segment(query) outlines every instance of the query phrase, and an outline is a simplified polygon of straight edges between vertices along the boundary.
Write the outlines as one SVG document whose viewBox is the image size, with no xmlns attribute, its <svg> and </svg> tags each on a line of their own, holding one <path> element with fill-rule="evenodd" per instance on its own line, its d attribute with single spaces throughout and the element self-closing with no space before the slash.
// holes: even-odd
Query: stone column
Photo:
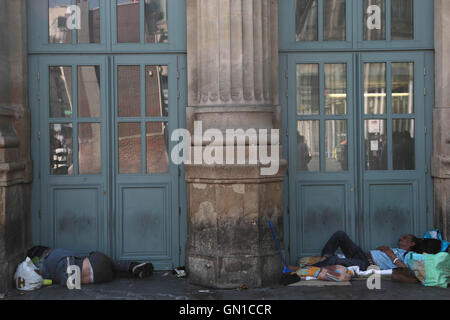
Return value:
<svg viewBox="0 0 450 320">
<path fill-rule="evenodd" d="M 450 2 L 447 0 L 435 0 L 435 86 L 436 90 L 435 101 L 435 107 L 433 111 L 433 146 L 432 175 L 434 179 L 434 199 L 435 211 L 434 218 L 436 227 L 442 230 L 443 234 L 446 239 L 450 239 L 450 35 L 447 28 L 450 24 Z"/>
<path fill-rule="evenodd" d="M 280 112 L 278 94 L 278 59 L 277 18 L 278 0 L 187 0 L 188 40 L 188 94 L 187 123 L 189 131 L 194 134 L 193 123 L 201 120 L 203 133 L 210 128 L 225 133 L 227 129 L 243 129 L 240 136 L 245 130 L 276 129 L 280 127 Z M 269 224 L 271 220 L 281 243 L 283 239 L 282 230 L 283 184 L 286 161 L 280 159 L 279 170 L 273 175 L 263 175 L 261 162 L 250 164 L 249 157 L 251 137 L 245 138 L 246 164 L 207 164 L 203 162 L 185 165 L 188 188 L 188 238 L 186 250 L 186 264 L 191 282 L 202 285 L 219 288 L 234 288 L 244 285 L 258 287 L 271 285 L 280 279 L 282 269 L 281 262 Z M 204 149 L 208 143 L 195 133 L 202 144 Z M 258 147 L 267 146 L 266 142 L 259 140 Z M 233 145 L 238 146 L 237 140 Z"/>
<path fill-rule="evenodd" d="M 32 174 L 30 143 L 30 114 L 28 106 L 27 65 L 26 0 L 9 1 L 5 0 L 0 0 L 0 44 L 0 111 L 0 295 L 6 292 L 13 284 L 13 275 L 18 264 L 25 256 L 26 249 L 31 245 L 30 202 L 30 185 Z"/>
</svg>

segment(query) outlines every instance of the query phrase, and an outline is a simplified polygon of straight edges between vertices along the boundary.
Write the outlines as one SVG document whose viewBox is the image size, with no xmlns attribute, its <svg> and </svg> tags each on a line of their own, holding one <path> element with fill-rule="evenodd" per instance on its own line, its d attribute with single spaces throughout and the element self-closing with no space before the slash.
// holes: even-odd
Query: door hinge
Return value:
<svg viewBox="0 0 450 320">
<path fill-rule="evenodd" d="M 40 92 L 38 92 L 37 95 L 37 100 L 40 101 Z"/>
<path fill-rule="evenodd" d="M 427 94 L 427 88 L 424 88 L 424 96 L 428 95 Z"/>
<path fill-rule="evenodd" d="M 290 216 L 290 209 L 291 208 L 287 207 L 287 215 Z"/>
<path fill-rule="evenodd" d="M 182 212 L 182 208 L 180 206 L 179 208 L 179 216 L 181 217 Z"/>
<path fill-rule="evenodd" d="M 178 167 L 178 176 L 181 177 L 181 169 L 182 168 Z"/>
<path fill-rule="evenodd" d="M 425 164 L 425 174 L 427 175 L 429 171 L 428 168 L 428 164 Z"/>
<path fill-rule="evenodd" d="M 179 247 L 179 253 L 180 257 L 182 253 L 182 249 L 180 245 Z"/>
<path fill-rule="evenodd" d="M 289 130 L 290 129 L 286 128 L 286 136 L 289 136 Z"/>
<path fill-rule="evenodd" d="M 179 91 L 178 89 L 177 96 L 178 101 L 181 97 L 181 93 L 180 90 Z"/>
<path fill-rule="evenodd" d="M 40 81 L 40 72 L 38 72 L 37 75 L 37 80 Z"/>
<path fill-rule="evenodd" d="M 38 130 L 37 135 L 38 140 L 40 140 L 41 136 L 40 130 L 39 132 Z"/>
<path fill-rule="evenodd" d="M 424 68 L 424 76 L 428 75 L 427 74 L 427 68 Z"/>
<path fill-rule="evenodd" d="M 177 80 L 180 80 L 180 73 L 181 72 L 177 71 Z"/>
<path fill-rule="evenodd" d="M 427 135 L 427 127 L 425 127 L 424 130 L 424 134 Z"/>
<path fill-rule="evenodd" d="M 38 212 L 38 217 L 40 221 L 41 218 L 41 209 L 39 209 Z"/>
</svg>

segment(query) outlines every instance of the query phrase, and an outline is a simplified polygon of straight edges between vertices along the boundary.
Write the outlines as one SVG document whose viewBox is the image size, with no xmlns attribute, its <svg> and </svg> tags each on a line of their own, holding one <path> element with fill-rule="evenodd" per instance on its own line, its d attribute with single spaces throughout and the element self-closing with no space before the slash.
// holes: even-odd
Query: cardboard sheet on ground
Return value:
<svg viewBox="0 0 450 320">
<path fill-rule="evenodd" d="M 351 282 L 349 281 L 340 282 L 330 281 L 312 280 L 304 281 L 306 280 L 301 280 L 301 281 L 288 285 L 289 286 L 296 287 L 301 286 L 318 287 L 343 286 L 351 286 Z"/>
</svg>

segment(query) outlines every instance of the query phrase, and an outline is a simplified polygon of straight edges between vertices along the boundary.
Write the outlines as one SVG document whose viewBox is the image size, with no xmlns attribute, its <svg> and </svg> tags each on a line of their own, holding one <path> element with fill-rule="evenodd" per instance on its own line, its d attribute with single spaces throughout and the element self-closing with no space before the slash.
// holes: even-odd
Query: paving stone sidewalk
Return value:
<svg viewBox="0 0 450 320">
<path fill-rule="evenodd" d="M 425 287 L 420 284 L 411 284 L 395 283 L 388 279 L 382 279 L 380 290 L 368 290 L 364 280 L 353 280 L 351 286 L 321 287 L 304 286 L 300 287 L 292 287 L 279 285 L 268 288 L 248 289 L 220 290 L 200 287 L 190 284 L 186 278 L 179 279 L 170 272 L 156 272 L 152 277 L 145 279 L 117 279 L 110 283 L 95 285 L 84 285 L 81 290 L 69 290 L 63 287 L 57 286 L 46 287 L 36 291 L 24 293 L 17 290 L 11 290 L 4 300 L 450 300 L 450 289 Z"/>
</svg>

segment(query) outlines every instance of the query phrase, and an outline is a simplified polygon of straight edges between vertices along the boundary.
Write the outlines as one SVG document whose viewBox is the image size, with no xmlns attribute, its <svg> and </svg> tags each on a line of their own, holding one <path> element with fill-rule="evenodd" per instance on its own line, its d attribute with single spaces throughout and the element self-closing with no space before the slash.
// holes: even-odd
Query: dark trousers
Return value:
<svg viewBox="0 0 450 320">
<path fill-rule="evenodd" d="M 115 277 L 132 277 L 132 268 L 139 263 L 135 262 L 129 261 L 120 261 L 114 260 L 102 253 L 98 252 L 92 252 L 88 257 L 90 263 L 93 270 L 94 276 L 94 282 L 99 283 L 111 281 Z"/>
<path fill-rule="evenodd" d="M 333 265 L 340 265 L 346 267 L 355 266 L 359 266 L 362 271 L 366 271 L 369 265 L 369 261 L 366 253 L 357 245 L 352 241 L 346 233 L 342 231 L 338 231 L 330 238 L 322 250 L 321 255 L 327 257 L 325 260 L 314 265 L 314 266 L 319 267 L 323 267 Z M 339 247 L 345 256 L 345 259 L 342 259 L 335 255 L 335 254 Z"/>
</svg>

